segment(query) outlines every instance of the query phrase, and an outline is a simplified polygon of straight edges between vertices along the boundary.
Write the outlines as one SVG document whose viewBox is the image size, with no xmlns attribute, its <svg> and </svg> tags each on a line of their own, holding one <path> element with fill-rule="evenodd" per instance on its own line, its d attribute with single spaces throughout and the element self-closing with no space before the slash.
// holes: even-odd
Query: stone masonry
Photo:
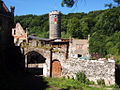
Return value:
<svg viewBox="0 0 120 90">
<path fill-rule="evenodd" d="M 34 63 L 32 64 L 36 64 L 32 66 L 40 65 L 42 66 L 43 72 L 43 76 L 57 77 L 58 76 L 63 77 L 76 78 L 76 73 L 83 72 L 84 72 L 87 77 L 90 81 L 95 81 L 93 82 L 97 83 L 97 80 L 101 80 L 102 79 L 104 80 L 106 85 L 114 85 L 115 83 L 115 64 L 114 60 L 92 60 L 84 59 L 85 56 L 89 58 L 90 56 L 88 46 L 89 48 L 89 38 L 88 40 L 72 39 L 71 37 L 71 40 L 60 39 L 60 13 L 56 11 L 49 13 L 50 18 L 49 23 L 50 21 L 50 39 L 43 39 L 36 37 L 32 36 L 32 37 L 28 39 L 28 43 L 26 43 L 26 46 L 25 48 L 24 45 L 23 45 L 25 58 L 26 57 L 29 55 L 26 53 L 34 52 L 38 53 L 44 57 L 45 58 L 45 62 L 43 63 Z M 39 58 L 34 58 L 39 56 L 35 55 L 34 55 L 32 56 L 35 57 L 30 60 L 34 59 L 35 60 Z M 83 59 L 79 60 L 81 56 Z M 48 48 L 48 49 L 45 48 L 49 47 Z M 41 59 L 38 60 L 41 61 Z M 27 61 L 28 57 L 26 60 Z M 39 66 L 38 67 L 39 69 Z"/>
<path fill-rule="evenodd" d="M 105 61 L 91 60 L 79 60 L 75 59 L 73 60 L 63 61 L 65 62 L 61 63 L 62 67 L 62 76 L 71 78 L 75 78 L 75 74 L 79 72 L 84 72 L 89 80 L 91 81 L 95 81 L 93 82 L 97 83 L 97 80 L 104 79 L 106 85 L 111 85 L 115 84 L 115 62 L 113 60 L 109 61 Z"/>
<path fill-rule="evenodd" d="M 50 45 L 48 49 L 44 47 L 40 47 L 39 44 L 35 44 L 35 40 L 30 40 L 29 46 L 28 44 L 27 47 L 24 47 L 24 55 L 28 55 L 26 54 L 33 51 L 37 52 L 45 58 L 45 62 L 43 63 L 41 63 L 43 67 L 43 76 L 50 76 L 52 71 L 51 72 L 51 67 L 56 67 L 57 69 L 57 66 L 51 66 L 51 62 L 55 60 L 60 61 L 55 64 L 58 65 L 56 64 L 60 62 L 60 66 L 58 68 L 59 73 L 58 71 L 59 74 L 60 72 L 60 77 L 75 78 L 76 78 L 76 73 L 83 72 L 84 72 L 87 77 L 90 81 L 95 81 L 93 82 L 97 83 L 97 80 L 102 80 L 100 79 L 104 80 L 106 85 L 114 85 L 115 83 L 115 61 L 113 60 L 82 60 L 79 58 L 73 58 L 68 55 L 70 57 L 66 58 L 66 53 L 67 49 L 65 45 L 62 46 L 62 45 L 58 47 L 57 46 L 52 48 L 52 53 L 50 47 Z M 72 48 L 69 48 L 69 52 L 70 50 Z M 47 45 L 46 43 L 46 47 L 48 47 Z M 39 43 L 41 43 L 40 40 Z M 33 41 L 34 43 L 31 42 Z M 40 64 L 39 62 L 38 64 Z"/>
<path fill-rule="evenodd" d="M 105 61 L 99 60 L 81 60 L 77 58 L 76 59 L 74 58 L 70 58 L 66 59 L 65 57 L 65 53 L 61 52 L 63 53 L 57 52 L 52 52 L 52 60 L 59 60 L 61 65 L 61 77 L 74 78 L 76 78 L 76 73 L 80 72 L 84 72 L 87 77 L 90 81 L 95 81 L 93 82 L 97 83 L 97 80 L 103 79 L 104 80 L 106 85 L 114 85 L 115 83 L 115 64 L 114 60 L 103 60 Z M 30 47 L 27 49 L 26 47 L 25 52 L 26 53 L 31 51 L 35 51 L 41 54 L 42 56 L 46 58 L 45 63 L 43 63 L 43 75 L 46 76 L 50 76 L 50 50 L 46 50 L 41 48 L 34 48 L 36 47 L 32 48 Z"/>
</svg>

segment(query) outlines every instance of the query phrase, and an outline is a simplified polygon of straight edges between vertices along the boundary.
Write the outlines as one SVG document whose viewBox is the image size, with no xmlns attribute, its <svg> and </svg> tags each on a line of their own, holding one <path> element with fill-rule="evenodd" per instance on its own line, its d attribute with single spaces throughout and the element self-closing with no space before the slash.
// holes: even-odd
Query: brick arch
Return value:
<svg viewBox="0 0 120 90">
<path fill-rule="evenodd" d="M 60 77 L 61 75 L 61 65 L 59 60 L 53 60 L 52 63 L 52 77 Z"/>
</svg>

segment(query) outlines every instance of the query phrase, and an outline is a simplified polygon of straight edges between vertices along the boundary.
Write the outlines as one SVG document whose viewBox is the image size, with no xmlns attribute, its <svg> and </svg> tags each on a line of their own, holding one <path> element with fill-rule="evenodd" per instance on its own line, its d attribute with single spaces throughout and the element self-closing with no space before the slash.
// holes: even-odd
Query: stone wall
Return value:
<svg viewBox="0 0 120 90">
<path fill-rule="evenodd" d="M 70 58 L 72 55 L 79 54 L 83 56 L 89 56 L 89 47 L 88 49 L 89 45 L 89 41 L 86 39 L 76 39 L 72 38 L 72 39 L 69 45 L 70 45 L 69 48 L 70 46 L 69 50 Z"/>
<path fill-rule="evenodd" d="M 47 60 L 44 61 L 46 62 L 41 64 L 44 64 L 43 67 L 43 75 L 46 76 L 50 76 L 50 52 L 51 54 L 50 50 L 43 49 L 38 47 L 39 48 L 35 47 L 28 47 L 24 48 L 24 55 L 28 55 L 26 54 L 29 53 L 33 51 L 37 52 L 41 55 Z M 60 53 L 58 51 L 56 52 L 53 51 L 52 54 L 52 60 L 57 60 L 61 62 L 66 60 L 66 55 L 65 57 L 66 54 L 64 52 Z M 45 73 L 44 74 L 44 72 L 45 72 Z"/>
<path fill-rule="evenodd" d="M 94 82 L 97 83 L 97 80 L 104 79 L 106 85 L 111 85 L 115 84 L 115 64 L 114 60 L 103 60 L 105 61 L 101 60 L 82 60 L 75 58 L 77 59 L 72 58 L 66 59 L 65 57 L 65 53 L 56 52 L 52 52 L 52 60 L 56 60 L 60 61 L 61 67 L 61 76 L 63 77 L 76 78 L 76 73 L 80 72 L 84 72 L 89 80 Z M 44 65 L 46 67 L 43 67 L 43 75 L 46 76 L 50 76 L 50 50 L 46 50 L 41 48 L 35 48 L 37 47 L 33 48 L 29 47 L 27 50 L 27 48 L 23 48 L 25 49 L 25 54 L 32 51 L 35 51 L 39 53 L 46 58 Z"/>
<path fill-rule="evenodd" d="M 62 67 L 62 76 L 71 78 L 75 78 L 76 75 L 75 74 L 79 72 L 84 72 L 89 80 L 91 81 L 95 81 L 93 82 L 97 83 L 97 80 L 104 79 L 106 85 L 111 85 L 115 84 L 115 62 L 111 60 L 112 61 L 106 61 L 90 60 L 68 60 L 70 61 L 65 61 L 61 63 Z"/>
</svg>

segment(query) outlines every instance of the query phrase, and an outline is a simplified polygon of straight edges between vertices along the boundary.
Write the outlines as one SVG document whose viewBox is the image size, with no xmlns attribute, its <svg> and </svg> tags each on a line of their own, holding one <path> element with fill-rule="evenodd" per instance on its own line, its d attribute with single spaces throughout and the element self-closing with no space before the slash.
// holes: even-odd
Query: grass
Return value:
<svg viewBox="0 0 120 90">
<path fill-rule="evenodd" d="M 71 79 L 59 78 L 47 78 L 49 77 L 45 78 L 45 79 L 48 83 L 48 85 L 52 86 L 50 87 L 55 87 L 62 90 L 107 90 L 103 87 L 99 88 L 94 87 L 90 87 L 90 86 L 82 83 L 76 80 Z M 53 90 L 55 89 L 49 88 L 46 90 Z"/>
</svg>

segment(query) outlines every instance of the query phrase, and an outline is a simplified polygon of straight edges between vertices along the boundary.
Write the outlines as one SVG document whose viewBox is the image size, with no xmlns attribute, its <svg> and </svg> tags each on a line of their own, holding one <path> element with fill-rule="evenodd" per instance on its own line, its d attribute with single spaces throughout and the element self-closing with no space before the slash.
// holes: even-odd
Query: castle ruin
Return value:
<svg viewBox="0 0 120 90">
<path fill-rule="evenodd" d="M 101 80 L 102 79 L 104 80 L 106 85 L 111 85 L 115 84 L 115 61 L 113 60 L 89 60 L 90 58 L 89 49 L 89 44 L 88 40 L 84 39 L 62 39 L 60 38 L 61 34 L 60 29 L 60 12 L 56 11 L 53 11 L 49 13 L 49 21 L 50 33 L 49 38 L 41 38 L 29 35 L 28 36 L 28 41 L 27 45 L 25 44 L 24 44 L 20 47 L 23 47 L 24 51 L 25 59 L 25 66 L 28 71 L 31 72 L 35 70 L 36 71 L 35 74 L 40 75 L 54 77 L 61 77 L 72 78 L 76 78 L 76 73 L 83 72 L 85 73 L 88 79 L 97 83 L 97 80 Z"/>
</svg>

